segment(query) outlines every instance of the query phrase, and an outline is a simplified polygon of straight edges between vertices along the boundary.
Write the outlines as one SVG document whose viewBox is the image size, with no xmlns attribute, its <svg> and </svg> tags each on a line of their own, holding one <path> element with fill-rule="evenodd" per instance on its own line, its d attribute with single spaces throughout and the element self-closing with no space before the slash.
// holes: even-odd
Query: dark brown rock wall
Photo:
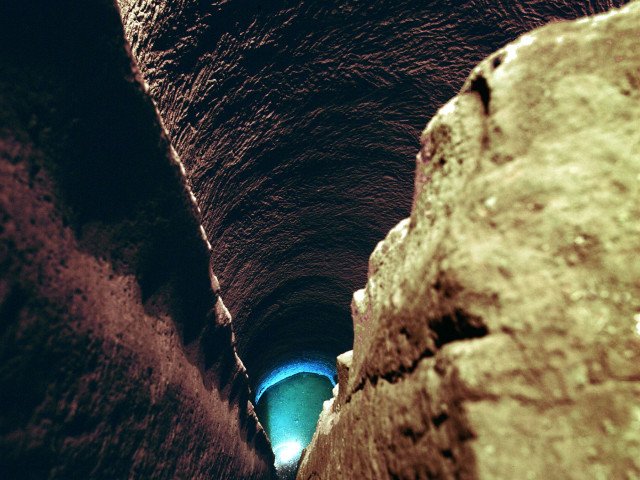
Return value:
<svg viewBox="0 0 640 480">
<path fill-rule="evenodd" d="M 425 129 L 416 163 L 415 192 L 411 216 L 398 224 L 371 254 L 367 286 L 353 295 L 355 339 L 352 357 L 340 357 L 350 373 L 342 376 L 338 395 L 327 403 L 298 474 L 298 479 L 476 479 L 619 479 L 640 477 L 640 226 L 640 129 L 640 55 L 636 46 L 640 33 L 640 2 L 604 15 L 537 29 L 489 57 L 474 70 L 460 94 L 442 108 Z"/>
<path fill-rule="evenodd" d="M 209 251 L 180 166 L 128 52 L 117 7 L 112 1 L 61 2 L 9 0 L 0 4 L 0 477 L 4 479 L 83 478 L 174 478 L 197 479 L 230 478 L 271 478 L 273 454 L 249 404 L 246 374 L 233 349 L 230 320 L 208 273 Z"/>
</svg>

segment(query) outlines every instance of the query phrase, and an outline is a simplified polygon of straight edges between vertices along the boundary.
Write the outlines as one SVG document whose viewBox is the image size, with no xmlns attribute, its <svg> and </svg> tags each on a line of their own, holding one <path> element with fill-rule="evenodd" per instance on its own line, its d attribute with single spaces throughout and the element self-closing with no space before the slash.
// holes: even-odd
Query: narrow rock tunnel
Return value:
<svg viewBox="0 0 640 480">
<path fill-rule="evenodd" d="M 462 88 L 476 63 L 537 26 L 599 13 L 628 3 L 624 0 L 568 1 L 306 1 L 90 0 L 85 20 L 70 0 L 51 5 L 10 0 L 0 8 L 4 70 L 0 72 L 0 120 L 4 120 L 0 149 L 6 164 L 2 195 L 2 266 L 7 265 L 0 290 L 2 385 L 17 383 L 28 393 L 0 397 L 7 413 L 0 423 L 0 478 L 296 478 L 298 461 L 314 435 L 320 413 L 328 415 L 357 394 L 374 403 L 369 385 L 391 385 L 446 343 L 437 337 L 431 350 L 420 343 L 438 331 L 430 316 L 477 318 L 454 303 L 466 278 L 433 281 L 451 304 L 424 314 L 429 330 L 400 328 L 400 335 L 366 345 L 379 354 L 380 365 L 369 366 L 354 352 L 357 384 L 339 392 L 336 365 L 337 356 L 354 348 L 354 319 L 391 318 L 399 324 L 419 317 L 394 311 L 395 294 L 366 310 L 362 298 L 351 299 L 383 266 L 388 246 L 376 247 L 399 221 L 412 214 L 423 178 L 414 162 L 424 124 Z M 371 439 L 351 466 L 367 478 L 465 478 L 505 478 L 478 474 L 465 446 L 437 446 L 440 464 L 399 465 L 385 453 L 386 471 L 365 459 L 383 435 Z M 447 394 L 433 400 L 424 395 L 391 415 L 381 401 L 382 423 L 415 446 L 430 436 L 403 423 L 411 408 L 444 408 L 431 422 L 462 445 L 477 434 L 468 433 L 459 398 Z M 432 368 L 456 394 L 463 389 L 445 361 Z M 398 281 L 406 293 L 416 286 L 391 276 L 375 286 L 382 291 Z M 43 372 L 28 386 L 22 363 Z M 36 310 L 41 327 L 18 328 Z M 356 424 L 371 412 L 342 413 Z M 337 455 L 350 440 L 344 435 L 330 450 Z M 436 391 L 440 385 L 427 375 L 419 381 Z M 331 463 L 320 449 L 312 465 Z M 313 473 L 306 478 L 356 478 Z M 469 296 L 480 305 L 487 303 L 483 293 Z M 75 254 L 58 262 L 53 252 Z M 480 323 L 482 335 L 498 330 Z M 50 349 L 53 368 L 44 369 Z M 424 141 L 420 155 L 431 158 Z"/>
<path fill-rule="evenodd" d="M 624 2 L 445 2 L 439 1 L 325 2 L 153 2 L 146 0 L 120 0 L 124 25 L 134 53 L 187 172 L 203 215 L 203 224 L 212 245 L 212 268 L 220 280 L 223 297 L 232 315 L 238 353 L 247 368 L 253 391 L 260 395 L 265 385 L 284 377 L 271 374 L 277 370 L 310 362 L 332 366 L 338 354 L 352 349 L 353 335 L 350 307 L 352 293 L 366 284 L 367 258 L 389 229 L 410 211 L 417 139 L 427 119 L 457 91 L 473 66 L 496 49 L 536 26 L 606 10 Z"/>
</svg>

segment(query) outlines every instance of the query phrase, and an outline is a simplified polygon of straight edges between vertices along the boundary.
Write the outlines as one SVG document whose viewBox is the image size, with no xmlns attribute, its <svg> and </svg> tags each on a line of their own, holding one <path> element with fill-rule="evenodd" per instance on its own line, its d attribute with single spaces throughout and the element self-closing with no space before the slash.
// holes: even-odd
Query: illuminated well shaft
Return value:
<svg viewBox="0 0 640 480">
<path fill-rule="evenodd" d="M 303 372 L 290 376 L 266 389 L 262 395 L 257 405 L 257 413 L 269 436 L 274 450 L 276 467 L 285 479 L 284 471 L 294 470 L 301 453 L 302 449 L 306 447 L 312 438 L 323 402 L 331 397 L 333 384 L 326 376 L 315 373 Z"/>
</svg>

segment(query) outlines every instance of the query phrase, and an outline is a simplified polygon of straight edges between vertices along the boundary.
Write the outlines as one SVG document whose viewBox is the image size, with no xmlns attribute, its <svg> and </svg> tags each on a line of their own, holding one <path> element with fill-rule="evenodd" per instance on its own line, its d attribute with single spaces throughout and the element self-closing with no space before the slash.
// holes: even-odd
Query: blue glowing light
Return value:
<svg viewBox="0 0 640 480">
<path fill-rule="evenodd" d="M 278 473 L 278 478 L 289 480 L 295 478 L 297 467 L 302 451 L 312 439 L 323 404 L 327 400 L 332 397 L 333 376 L 303 371 L 289 376 L 265 389 L 260 401 L 256 406 L 256 412 L 270 439 L 275 457 L 275 466 Z"/>
<path fill-rule="evenodd" d="M 327 377 L 331 382 L 333 386 L 336 383 L 334 379 L 336 372 L 335 359 L 316 358 L 314 359 L 292 360 L 282 364 L 272 370 L 259 381 L 256 390 L 256 394 L 255 401 L 258 402 L 265 390 L 283 380 L 299 373 L 313 373 Z"/>
<path fill-rule="evenodd" d="M 303 447 L 300 442 L 295 440 L 284 442 L 274 447 L 275 462 L 275 466 L 279 467 L 290 463 L 299 457 L 302 451 Z"/>
</svg>

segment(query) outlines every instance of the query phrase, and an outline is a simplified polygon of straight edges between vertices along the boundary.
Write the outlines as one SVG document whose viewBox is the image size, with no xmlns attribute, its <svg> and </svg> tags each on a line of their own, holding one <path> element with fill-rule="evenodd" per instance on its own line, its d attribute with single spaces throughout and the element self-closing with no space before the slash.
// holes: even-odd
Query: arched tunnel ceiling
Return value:
<svg viewBox="0 0 640 480">
<path fill-rule="evenodd" d="M 351 293 L 365 284 L 368 255 L 387 231 L 408 213 L 412 197 L 414 161 L 420 131 L 438 107 L 455 94 L 475 63 L 522 33 L 547 22 L 595 13 L 627 2 L 621 1 L 412 1 L 402 0 L 368 2 L 323 0 L 286 2 L 178 0 L 174 1 L 120 0 L 126 31 L 161 114 L 185 166 L 203 214 L 202 220 L 213 247 L 212 263 L 234 321 L 239 352 L 254 379 L 280 354 L 316 346 L 333 355 L 350 347 L 352 331 L 349 309 Z"/>
</svg>

